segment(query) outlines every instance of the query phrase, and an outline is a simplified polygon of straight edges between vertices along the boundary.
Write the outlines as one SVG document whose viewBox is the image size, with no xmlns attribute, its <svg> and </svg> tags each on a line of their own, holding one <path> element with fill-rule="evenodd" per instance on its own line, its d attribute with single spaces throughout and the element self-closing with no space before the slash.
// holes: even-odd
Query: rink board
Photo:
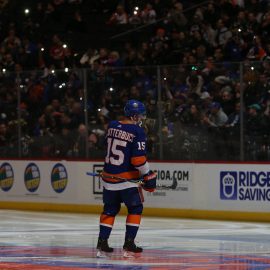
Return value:
<svg viewBox="0 0 270 270">
<path fill-rule="evenodd" d="M 164 185 L 170 185 L 177 179 L 177 186 L 175 190 L 162 190 L 152 193 L 144 192 L 145 202 L 145 215 L 154 216 L 219 219 L 265 221 L 270 221 L 270 208 L 269 204 L 270 198 L 270 177 L 269 164 L 255 164 L 195 163 L 151 162 L 150 166 L 153 170 L 157 170 L 158 176 L 158 183 Z M 88 162 L 78 161 L 10 160 L 1 160 L 0 165 L 0 208 L 73 212 L 99 213 L 102 208 L 102 187 L 99 177 L 86 176 L 86 172 L 98 172 L 102 170 L 102 162 L 94 161 Z"/>
</svg>

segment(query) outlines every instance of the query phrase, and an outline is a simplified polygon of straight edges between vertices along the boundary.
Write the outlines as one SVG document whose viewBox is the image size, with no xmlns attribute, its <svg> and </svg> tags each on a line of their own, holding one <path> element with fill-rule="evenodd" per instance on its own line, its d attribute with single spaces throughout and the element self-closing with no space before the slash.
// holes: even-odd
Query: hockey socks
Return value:
<svg viewBox="0 0 270 270">
<path fill-rule="evenodd" d="M 112 228 L 114 223 L 115 217 L 113 216 L 111 216 L 103 214 L 100 217 L 100 229 L 99 238 L 104 239 L 108 239 L 111 233 Z"/>
<path fill-rule="evenodd" d="M 139 228 L 141 219 L 141 215 L 139 214 L 128 214 L 127 218 L 126 219 L 126 232 L 125 239 L 135 239 L 136 236 Z"/>
<path fill-rule="evenodd" d="M 127 216 L 126 223 L 126 229 L 125 242 L 123 246 L 124 252 L 123 256 L 127 258 L 134 257 L 135 257 L 143 251 L 144 250 L 140 247 L 136 246 L 136 243 L 135 245 L 134 240 L 137 234 L 139 227 L 141 219 L 141 215 L 139 214 L 130 214 Z"/>
<path fill-rule="evenodd" d="M 143 251 L 143 249 L 135 245 L 134 240 L 137 234 L 140 224 L 141 218 L 141 214 L 128 214 L 126 221 L 126 227 L 125 242 L 123 246 L 124 253 L 123 256 L 129 258 L 135 257 Z M 99 237 L 97 245 L 97 257 L 101 258 L 104 257 L 108 257 L 113 252 L 113 248 L 109 247 L 108 242 L 113 226 L 115 218 L 114 216 L 110 216 L 103 213 L 100 217 L 100 228 Z"/>
</svg>

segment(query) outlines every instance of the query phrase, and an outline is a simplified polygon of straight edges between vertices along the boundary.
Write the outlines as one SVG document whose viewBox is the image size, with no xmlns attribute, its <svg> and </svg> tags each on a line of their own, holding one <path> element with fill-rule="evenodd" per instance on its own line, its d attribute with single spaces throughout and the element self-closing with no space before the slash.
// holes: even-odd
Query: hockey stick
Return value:
<svg viewBox="0 0 270 270">
<path fill-rule="evenodd" d="M 117 180 L 125 181 L 140 184 L 138 185 L 142 185 L 143 184 L 143 180 L 142 178 L 136 179 L 128 179 L 120 177 L 109 175 L 105 175 L 101 172 L 102 173 L 98 173 L 86 172 L 87 175 L 91 176 L 100 177 L 104 177 Z M 172 185 L 167 185 L 157 184 L 156 189 L 159 190 L 168 189 L 175 190 L 177 187 L 177 181 L 174 177 Z"/>
</svg>

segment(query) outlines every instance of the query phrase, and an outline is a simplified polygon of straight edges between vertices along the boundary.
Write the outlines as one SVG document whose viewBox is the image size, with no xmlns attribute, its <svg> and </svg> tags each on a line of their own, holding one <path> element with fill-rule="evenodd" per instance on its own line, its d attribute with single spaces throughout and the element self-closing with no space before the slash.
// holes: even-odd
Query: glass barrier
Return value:
<svg viewBox="0 0 270 270">
<path fill-rule="evenodd" d="M 176 67 L 161 67 L 161 87 L 163 108 L 163 123 L 162 130 L 164 135 L 163 142 L 163 148 L 164 150 L 163 159 L 188 160 L 240 160 L 240 121 L 239 108 L 235 105 L 240 103 L 240 97 L 235 88 L 240 79 L 239 68 L 239 64 L 223 64 L 217 65 L 209 61 L 203 65 L 183 65 Z"/>
<path fill-rule="evenodd" d="M 270 146 L 269 137 L 270 119 L 269 114 L 270 96 L 268 72 L 270 64 L 266 62 L 223 63 L 217 64 L 210 58 L 201 65 L 182 64 L 175 66 L 130 67 L 122 68 L 112 67 L 108 63 L 94 62 L 91 69 L 51 70 L 22 72 L 19 68 L 14 72 L 3 70 L 0 74 L 0 156 L 10 158 L 70 158 L 74 159 L 103 158 L 105 153 L 104 141 L 107 125 L 111 119 L 122 119 L 124 105 L 128 99 L 138 99 L 145 103 L 147 110 L 147 118 L 143 123 L 147 135 L 148 155 L 150 159 L 171 160 L 189 160 L 258 161 L 270 159 Z M 190 64 L 193 60 L 187 57 Z"/>
<path fill-rule="evenodd" d="M 243 63 L 243 76 L 242 87 L 244 108 L 243 112 L 244 126 L 243 136 L 244 146 L 244 159 L 254 161 L 270 161 L 270 135 L 269 131 L 270 125 L 270 116 L 269 112 L 270 98 L 270 80 L 269 76 L 270 64 L 269 59 L 267 59 L 258 63 Z"/>
</svg>

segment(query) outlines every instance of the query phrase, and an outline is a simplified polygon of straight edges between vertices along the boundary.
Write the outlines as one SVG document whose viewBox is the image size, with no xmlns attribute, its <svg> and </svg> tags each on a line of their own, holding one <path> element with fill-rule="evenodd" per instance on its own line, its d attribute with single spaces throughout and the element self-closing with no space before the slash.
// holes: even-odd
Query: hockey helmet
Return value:
<svg viewBox="0 0 270 270">
<path fill-rule="evenodd" d="M 135 100 L 128 100 L 124 108 L 124 112 L 125 116 L 130 117 L 132 117 L 136 115 L 144 115 L 146 114 L 146 110 L 145 106 L 142 102 Z"/>
</svg>

